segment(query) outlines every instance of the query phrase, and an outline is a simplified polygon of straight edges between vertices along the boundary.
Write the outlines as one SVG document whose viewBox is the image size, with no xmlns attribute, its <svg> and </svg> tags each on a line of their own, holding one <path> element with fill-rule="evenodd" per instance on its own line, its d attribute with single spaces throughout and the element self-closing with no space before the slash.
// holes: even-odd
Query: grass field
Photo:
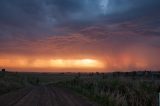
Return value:
<svg viewBox="0 0 160 106">
<path fill-rule="evenodd" d="M 1 72 L 0 75 L 0 95 L 4 94 L 5 93 L 15 91 L 15 90 L 30 86 L 45 85 L 55 85 L 73 90 L 74 91 L 81 95 L 85 96 L 91 100 L 96 102 L 102 106 L 156 106 L 158 97 L 157 98 L 158 94 L 157 89 L 158 89 L 160 85 L 159 76 L 159 72 L 138 72 L 122 73 L 116 72 L 118 73 L 56 73 L 52 74 L 46 73 L 18 73 L 4 72 L 6 73 Z"/>
<path fill-rule="evenodd" d="M 15 91 L 15 90 L 27 87 L 40 85 L 44 85 L 52 83 L 62 82 L 73 79 L 74 77 L 73 75 L 69 74 L 53 73 L 55 74 L 43 73 L 26 73 L 10 72 L 0 72 L 0 95 L 13 91 Z"/>
</svg>

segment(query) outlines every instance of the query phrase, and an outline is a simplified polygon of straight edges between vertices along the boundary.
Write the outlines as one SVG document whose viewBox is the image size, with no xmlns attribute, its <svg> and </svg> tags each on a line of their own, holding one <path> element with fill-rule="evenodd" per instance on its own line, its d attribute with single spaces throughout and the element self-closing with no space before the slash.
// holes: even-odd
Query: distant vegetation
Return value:
<svg viewBox="0 0 160 106">
<path fill-rule="evenodd" d="M 158 91 L 157 91 L 160 86 L 160 72 L 142 71 L 144 72 L 128 72 L 100 73 L 56 73 L 52 74 L 46 73 L 24 73 L 8 72 L 4 70 L 0 72 L 0 95 L 9 92 L 26 87 L 32 86 L 43 85 L 56 85 L 62 87 L 68 88 L 76 92 L 81 95 L 83 95 L 103 106 L 156 106 L 158 97 Z"/>
</svg>

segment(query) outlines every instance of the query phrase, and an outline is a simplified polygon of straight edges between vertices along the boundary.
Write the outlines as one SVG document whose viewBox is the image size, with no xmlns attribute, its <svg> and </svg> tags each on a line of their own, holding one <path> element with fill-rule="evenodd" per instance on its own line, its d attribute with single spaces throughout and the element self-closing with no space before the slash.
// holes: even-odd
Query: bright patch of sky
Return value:
<svg viewBox="0 0 160 106">
<path fill-rule="evenodd" d="M 109 1 L 110 0 L 101 0 L 100 3 L 100 7 L 102 11 L 103 14 L 106 14 L 107 12 Z"/>
</svg>

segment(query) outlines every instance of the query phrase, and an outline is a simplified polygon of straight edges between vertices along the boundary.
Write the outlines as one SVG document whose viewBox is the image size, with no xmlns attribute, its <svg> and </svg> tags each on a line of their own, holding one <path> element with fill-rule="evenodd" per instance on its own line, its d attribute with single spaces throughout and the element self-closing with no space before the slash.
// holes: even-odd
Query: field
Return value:
<svg viewBox="0 0 160 106">
<path fill-rule="evenodd" d="M 85 97 L 91 101 L 95 102 L 101 106 L 157 106 L 158 102 L 158 90 L 160 86 L 160 72 L 155 72 L 146 71 L 142 72 L 128 72 L 122 73 L 118 72 L 114 73 L 64 73 L 21 73 L 1 72 L 0 75 L 0 95 L 4 95 L 7 93 L 14 92 L 20 89 L 25 88 L 36 86 L 43 86 L 43 85 L 51 87 L 56 87 L 64 89 L 68 89 L 75 92 L 77 94 Z"/>
</svg>

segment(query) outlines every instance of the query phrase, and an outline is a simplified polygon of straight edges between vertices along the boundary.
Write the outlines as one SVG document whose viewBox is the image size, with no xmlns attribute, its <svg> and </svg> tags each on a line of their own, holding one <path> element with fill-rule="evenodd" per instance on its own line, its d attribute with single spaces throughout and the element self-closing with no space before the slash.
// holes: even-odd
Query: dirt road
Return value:
<svg viewBox="0 0 160 106">
<path fill-rule="evenodd" d="M 19 91 L 10 93 L 0 96 L 0 106 L 95 106 L 90 102 L 83 98 L 84 97 L 79 96 L 71 91 L 65 89 L 61 89 L 56 87 L 43 86 L 39 86 L 37 87 L 27 88 L 20 90 Z"/>
</svg>

